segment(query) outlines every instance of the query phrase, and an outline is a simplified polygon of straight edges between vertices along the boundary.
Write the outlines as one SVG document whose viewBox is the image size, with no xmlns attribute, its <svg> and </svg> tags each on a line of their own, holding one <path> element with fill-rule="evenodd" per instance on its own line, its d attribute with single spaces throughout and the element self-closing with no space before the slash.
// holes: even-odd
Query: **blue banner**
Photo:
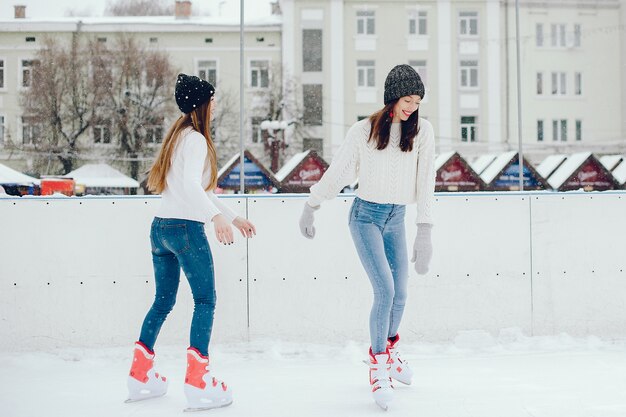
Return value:
<svg viewBox="0 0 626 417">
<path fill-rule="evenodd" d="M 518 186 L 519 184 L 519 161 L 515 161 L 508 166 L 501 175 L 492 182 L 492 186 L 506 188 Z M 524 188 L 543 188 L 543 184 L 533 173 L 528 167 L 524 165 L 523 172 Z"/>
<path fill-rule="evenodd" d="M 244 180 L 246 188 L 267 188 L 272 187 L 273 183 L 258 165 L 253 162 L 246 156 L 244 156 L 244 161 L 245 175 Z M 239 162 L 225 177 L 217 186 L 221 188 L 238 189 L 240 185 L 240 178 L 241 168 Z"/>
</svg>

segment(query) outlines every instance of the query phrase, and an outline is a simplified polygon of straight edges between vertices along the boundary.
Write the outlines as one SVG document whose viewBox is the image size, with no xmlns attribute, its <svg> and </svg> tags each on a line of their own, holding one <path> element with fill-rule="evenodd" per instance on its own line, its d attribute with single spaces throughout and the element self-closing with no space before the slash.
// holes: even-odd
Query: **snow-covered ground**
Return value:
<svg viewBox="0 0 626 417">
<path fill-rule="evenodd" d="M 367 367 L 362 363 L 368 345 L 362 343 L 337 341 L 333 344 L 318 345 L 286 343 L 274 340 L 212 345 L 212 359 L 217 377 L 226 381 L 234 389 L 235 401 L 231 407 L 192 414 L 255 417 L 375 416 L 475 417 L 626 417 L 626 340 L 609 341 L 591 337 L 578 340 L 565 335 L 546 337 L 526 337 L 513 328 L 494 338 L 482 332 L 463 332 L 452 343 L 403 345 L 403 351 L 416 373 L 412 386 L 396 386 L 394 402 L 387 413 L 378 408 L 371 399 L 368 384 Z M 185 402 L 182 386 L 185 367 L 185 346 L 157 346 L 158 369 L 170 378 L 170 390 L 165 397 L 129 404 L 123 402 L 126 397 L 125 379 L 130 363 L 132 344 L 126 347 L 91 349 L 76 348 L 45 352 L 0 353 L 0 417 L 72 417 L 76 416 L 105 417 L 160 417 L 182 415 Z"/>
</svg>

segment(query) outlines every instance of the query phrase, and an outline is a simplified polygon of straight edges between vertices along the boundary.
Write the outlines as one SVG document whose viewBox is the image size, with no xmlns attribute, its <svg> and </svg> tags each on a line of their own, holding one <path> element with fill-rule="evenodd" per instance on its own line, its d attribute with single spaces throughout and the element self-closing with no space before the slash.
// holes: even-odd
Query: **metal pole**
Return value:
<svg viewBox="0 0 626 417">
<path fill-rule="evenodd" d="M 522 141 L 522 131 L 521 86 L 520 57 L 520 45 L 519 22 L 519 0 L 515 0 L 516 27 L 516 50 L 517 60 L 516 64 L 517 72 L 517 111 L 518 133 L 519 164 L 519 188 L 522 192 L 524 188 L 523 173 L 524 163 Z"/>
<path fill-rule="evenodd" d="M 242 195 L 245 191 L 245 179 L 244 156 L 244 78 L 245 73 L 244 60 L 244 0 L 240 0 L 240 102 L 239 100 L 240 108 L 240 124 L 239 128 L 240 138 L 240 192 Z"/>
</svg>

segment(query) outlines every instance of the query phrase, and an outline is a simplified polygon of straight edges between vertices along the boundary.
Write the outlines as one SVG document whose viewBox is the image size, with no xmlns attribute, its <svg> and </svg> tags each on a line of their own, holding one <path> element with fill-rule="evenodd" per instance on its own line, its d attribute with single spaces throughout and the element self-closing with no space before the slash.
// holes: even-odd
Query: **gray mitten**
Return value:
<svg viewBox="0 0 626 417">
<path fill-rule="evenodd" d="M 417 223 L 417 232 L 414 244 L 411 262 L 415 262 L 415 269 L 418 274 L 423 275 L 428 272 L 433 250 L 432 245 L 431 234 L 432 224 L 424 223 Z"/>
<path fill-rule="evenodd" d="M 305 204 L 299 222 L 300 229 L 303 236 L 309 239 L 313 239 L 315 235 L 314 218 L 314 212 L 320 208 L 318 207 L 313 207 L 306 203 Z"/>
</svg>

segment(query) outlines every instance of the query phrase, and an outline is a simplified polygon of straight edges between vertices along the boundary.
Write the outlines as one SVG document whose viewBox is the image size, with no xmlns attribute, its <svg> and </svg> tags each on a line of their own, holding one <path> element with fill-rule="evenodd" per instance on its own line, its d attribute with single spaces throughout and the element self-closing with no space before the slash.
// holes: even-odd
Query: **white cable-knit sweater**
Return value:
<svg viewBox="0 0 626 417">
<path fill-rule="evenodd" d="M 433 128 L 428 120 L 420 118 L 419 123 L 420 128 L 411 152 L 402 152 L 400 148 L 400 123 L 392 123 L 388 147 L 378 151 L 374 142 L 368 142 L 371 125 L 369 117 L 356 123 L 349 129 L 344 142 L 334 157 L 331 164 L 319 182 L 311 187 L 308 204 L 314 207 L 318 206 L 324 201 L 334 198 L 345 187 L 358 179 L 359 183 L 356 195 L 360 198 L 367 201 L 386 204 L 408 204 L 417 203 L 417 223 L 427 223 L 432 224 L 431 209 L 434 197 L 435 177 L 434 161 L 435 144 Z"/>
<path fill-rule="evenodd" d="M 216 214 L 222 214 L 231 222 L 237 217 L 236 213 L 220 201 L 212 191 L 205 192 L 204 188 L 208 185 L 210 178 L 210 171 L 207 158 L 208 148 L 204 136 L 198 132 L 190 128 L 180 132 L 182 136 L 177 144 L 173 154 L 170 168 L 166 177 L 167 184 L 162 194 L 161 205 L 156 214 L 159 218 L 173 218 L 191 220 L 204 223 L 209 222 Z"/>
</svg>

